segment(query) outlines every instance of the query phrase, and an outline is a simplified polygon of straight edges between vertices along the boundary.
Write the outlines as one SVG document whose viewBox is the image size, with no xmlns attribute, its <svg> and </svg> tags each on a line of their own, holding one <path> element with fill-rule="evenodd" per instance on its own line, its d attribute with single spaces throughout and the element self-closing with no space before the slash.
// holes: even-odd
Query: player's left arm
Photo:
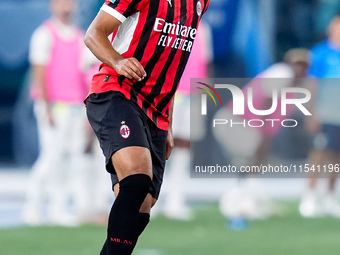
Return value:
<svg viewBox="0 0 340 255">
<path fill-rule="evenodd" d="M 169 122 L 167 138 L 166 145 L 166 159 L 169 159 L 170 156 L 173 148 L 174 146 L 174 140 L 172 131 L 172 127 L 173 111 L 174 103 L 174 99 L 173 97 L 171 104 L 169 116 Z"/>
</svg>

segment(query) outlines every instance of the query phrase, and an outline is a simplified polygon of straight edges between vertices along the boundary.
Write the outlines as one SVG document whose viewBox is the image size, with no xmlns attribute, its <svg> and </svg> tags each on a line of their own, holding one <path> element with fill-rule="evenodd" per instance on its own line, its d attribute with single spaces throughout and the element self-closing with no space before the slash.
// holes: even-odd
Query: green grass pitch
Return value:
<svg viewBox="0 0 340 255">
<path fill-rule="evenodd" d="M 174 221 L 161 217 L 153 219 L 139 241 L 134 253 L 136 255 L 227 255 L 231 254 L 244 255 L 320 255 L 334 255 L 340 253 L 340 219 L 325 218 L 311 219 L 304 219 L 297 214 L 297 203 L 284 203 L 288 213 L 284 216 L 277 216 L 264 220 L 248 222 L 248 227 L 241 231 L 233 231 L 226 227 L 225 220 L 219 212 L 216 205 L 201 206 L 195 210 L 195 220 L 186 222 Z M 106 228 L 97 226 L 86 225 L 76 228 L 50 227 L 25 228 L 0 230 L 0 255 L 98 255 L 104 241 Z"/>
</svg>

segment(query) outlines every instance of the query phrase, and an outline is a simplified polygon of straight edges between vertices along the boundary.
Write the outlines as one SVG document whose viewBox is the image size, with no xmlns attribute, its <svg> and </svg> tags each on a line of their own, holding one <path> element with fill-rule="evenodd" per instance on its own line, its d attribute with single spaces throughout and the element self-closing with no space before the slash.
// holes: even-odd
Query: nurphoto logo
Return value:
<svg viewBox="0 0 340 255">
<path fill-rule="evenodd" d="M 266 119 L 262 116 L 271 116 L 274 112 L 279 111 L 281 116 L 287 116 L 287 108 L 291 107 L 295 107 L 301 111 L 306 116 L 310 116 L 312 115 L 305 105 L 311 98 L 311 92 L 305 88 L 293 87 L 285 87 L 278 89 L 274 87 L 271 91 L 271 104 L 270 108 L 264 109 L 256 109 L 254 102 L 256 99 L 254 95 L 258 88 L 254 87 L 249 87 L 244 91 L 235 85 L 229 84 L 214 84 L 214 87 L 198 81 L 197 83 L 206 87 L 207 88 L 197 87 L 197 88 L 205 92 L 201 96 L 201 115 L 207 115 L 208 109 L 208 104 L 207 106 L 208 98 L 208 94 L 216 106 L 217 106 L 216 96 L 219 101 L 221 106 L 223 106 L 221 98 L 222 93 L 231 93 L 232 99 L 232 104 L 231 102 L 233 116 L 241 116 L 249 112 L 254 116 L 259 116 L 259 118 L 252 118 L 247 121 L 241 122 L 236 122 L 231 119 L 213 119 L 213 126 L 230 124 L 231 126 L 240 125 L 252 127 L 261 127 L 268 123 L 268 124 L 274 127 L 278 121 L 281 123 L 282 127 L 294 127 L 298 125 L 298 122 L 294 119 L 274 119 L 270 118 Z M 219 93 L 215 90 L 218 89 Z"/>
</svg>

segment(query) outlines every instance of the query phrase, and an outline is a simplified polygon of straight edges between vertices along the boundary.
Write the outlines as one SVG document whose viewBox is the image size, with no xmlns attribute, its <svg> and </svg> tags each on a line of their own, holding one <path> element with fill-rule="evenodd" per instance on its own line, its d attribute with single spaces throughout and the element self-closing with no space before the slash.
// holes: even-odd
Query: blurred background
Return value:
<svg viewBox="0 0 340 255">
<path fill-rule="evenodd" d="M 328 178 L 319 180 L 324 197 L 320 200 L 332 200 L 332 209 L 319 208 L 320 198 L 313 190 L 316 184 L 305 179 L 260 179 L 246 178 L 222 179 L 189 178 L 190 167 L 190 153 L 197 153 L 191 157 L 198 163 L 208 158 L 221 163 L 231 157 L 223 146 L 217 147 L 203 158 L 199 158 L 199 147 L 216 138 L 212 135 L 194 140 L 195 148 L 189 152 L 190 133 L 177 124 L 176 139 L 176 148 L 169 164 L 163 190 L 163 197 L 154 209 L 153 220 L 137 247 L 135 254 L 197 254 L 273 254 L 336 254 L 340 247 L 337 240 L 340 230 L 337 184 L 334 180 L 332 188 L 328 190 Z M 23 215 L 33 166 L 40 152 L 38 126 L 34 111 L 34 103 L 30 96 L 31 70 L 29 60 L 29 47 L 32 34 L 39 25 L 50 16 L 48 0 L 1 0 L 0 5 L 0 241 L 0 254 L 41 254 L 47 251 L 52 254 L 98 254 L 105 234 L 105 219 L 113 198 L 108 175 L 95 177 L 104 182 L 94 184 L 88 180 L 99 171 L 104 171 L 102 155 L 90 156 L 84 147 L 84 157 L 90 158 L 87 180 L 80 184 L 93 199 L 78 212 L 75 200 L 71 195 L 65 200 L 67 215 L 52 222 L 47 219 L 47 198 L 43 198 L 41 204 L 41 220 Z M 296 76 L 293 65 L 298 62 L 305 63 L 305 74 L 300 78 L 309 77 L 310 58 L 302 56 L 285 59 L 287 51 L 297 48 L 307 50 L 327 38 L 327 30 L 332 19 L 340 13 L 340 2 L 336 0 L 211 0 L 209 8 L 203 19 L 200 43 L 195 43 L 197 55 L 201 54 L 202 70 L 189 62 L 182 84 L 190 84 L 187 78 L 211 77 L 252 78 L 262 74 L 272 66 L 283 61 L 293 69 L 291 75 Z M 273 146 L 267 147 L 265 154 L 305 163 L 313 148 L 314 134 L 301 128 L 294 133 L 285 134 L 279 131 L 265 140 L 263 147 L 268 140 L 274 141 Z M 75 22 L 84 33 L 101 6 L 104 0 L 78 0 Z M 183 87 L 176 96 L 177 109 L 188 109 L 188 89 Z M 182 123 L 189 119 L 188 115 L 181 116 L 175 111 L 175 122 Z M 66 181 L 59 188 L 70 189 Z M 334 50 L 340 54 L 340 45 Z M 18 246 L 17 239 L 24 241 Z M 201 70 L 198 74 L 190 70 Z M 97 204 L 98 196 L 102 202 Z M 255 155 L 264 160 L 262 155 Z M 207 130 L 196 130 L 201 133 Z"/>
</svg>

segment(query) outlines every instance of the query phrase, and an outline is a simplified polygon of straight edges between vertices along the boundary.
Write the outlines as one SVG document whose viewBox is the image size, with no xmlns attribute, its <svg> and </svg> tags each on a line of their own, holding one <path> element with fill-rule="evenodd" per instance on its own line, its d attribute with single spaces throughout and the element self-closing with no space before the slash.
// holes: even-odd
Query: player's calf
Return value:
<svg viewBox="0 0 340 255">
<path fill-rule="evenodd" d="M 136 244 L 137 239 L 139 235 L 144 229 L 148 222 L 148 219 L 144 218 L 142 226 L 139 227 L 139 211 L 143 202 L 149 191 L 149 188 L 151 184 L 151 178 L 145 174 L 136 174 L 125 177 L 119 184 L 120 189 L 119 193 L 112 207 L 109 217 L 107 242 L 108 246 L 107 247 L 108 254 L 123 255 L 131 254 Z"/>
</svg>

